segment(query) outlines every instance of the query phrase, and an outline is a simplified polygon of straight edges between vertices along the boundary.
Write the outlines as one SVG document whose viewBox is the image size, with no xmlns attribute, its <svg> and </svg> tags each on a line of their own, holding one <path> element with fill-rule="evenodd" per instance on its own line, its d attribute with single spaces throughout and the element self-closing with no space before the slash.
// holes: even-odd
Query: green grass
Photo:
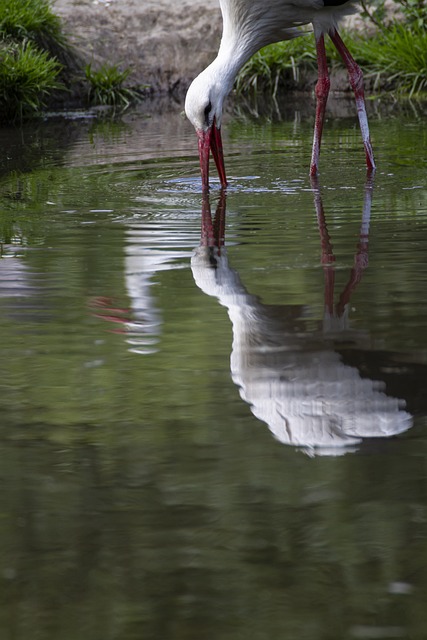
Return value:
<svg viewBox="0 0 427 640">
<path fill-rule="evenodd" d="M 4 121 L 16 122 L 39 112 L 44 105 L 51 92 L 61 87 L 59 76 L 64 67 L 61 60 L 69 58 L 68 50 L 59 19 L 52 11 L 50 0 L 0 0 L 0 115 Z"/>
<path fill-rule="evenodd" d="M 85 67 L 85 75 L 89 84 L 88 99 L 90 104 L 126 107 L 132 102 L 139 98 L 138 91 L 122 86 L 127 79 L 131 71 L 129 68 L 122 71 L 115 65 L 110 66 L 104 65 L 97 70 L 93 70 L 90 64 Z"/>
<path fill-rule="evenodd" d="M 376 76 L 377 86 L 391 89 L 398 93 L 406 93 L 411 97 L 416 94 L 420 94 L 427 91 L 427 32 L 426 28 L 415 23 L 410 28 L 405 24 L 393 23 L 389 28 L 379 33 L 375 39 L 364 39 L 360 38 L 354 39 L 356 57 L 369 74 Z"/>
<path fill-rule="evenodd" d="M 413 96 L 427 91 L 427 29 L 415 22 L 408 28 L 408 24 L 393 22 L 390 26 L 380 31 L 374 36 L 365 39 L 362 35 L 346 33 L 344 39 L 352 54 L 365 72 L 365 77 L 374 77 L 376 89 Z M 315 44 L 313 34 L 308 34 L 293 40 L 270 45 L 254 55 L 242 69 L 238 77 L 236 86 L 238 91 L 263 90 L 275 93 L 280 85 L 292 78 L 297 83 L 301 71 L 317 69 Z M 336 64 L 342 65 L 336 50 L 326 37 L 327 54 L 333 69 Z"/>
<path fill-rule="evenodd" d="M 254 90 L 270 90 L 275 93 L 280 83 L 291 75 L 297 83 L 301 69 L 316 69 L 316 52 L 313 34 L 308 34 L 289 41 L 276 43 L 263 48 L 254 55 L 244 66 L 238 75 L 236 87 L 239 92 Z"/>
<path fill-rule="evenodd" d="M 12 42 L 6 43 L 0 43 L 0 115 L 3 120 L 12 122 L 23 119 L 28 115 L 38 111 L 44 105 L 44 101 L 51 91 L 59 87 L 58 76 L 62 68 L 60 64 L 46 52 L 40 50 L 32 43 L 28 41 L 22 44 Z"/>
<path fill-rule="evenodd" d="M 0 5 L 0 36 L 4 39 L 10 37 L 16 40 L 29 40 L 33 42 L 41 49 L 50 50 L 53 44 L 56 46 L 63 46 L 65 42 L 61 27 L 60 19 L 52 12 L 51 4 L 49 0 L 1 0 Z"/>
</svg>

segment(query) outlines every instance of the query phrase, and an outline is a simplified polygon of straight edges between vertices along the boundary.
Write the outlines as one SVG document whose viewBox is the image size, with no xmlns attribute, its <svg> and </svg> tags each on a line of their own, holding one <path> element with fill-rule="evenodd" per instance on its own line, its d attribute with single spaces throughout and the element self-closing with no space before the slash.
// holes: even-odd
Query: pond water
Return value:
<svg viewBox="0 0 427 640">
<path fill-rule="evenodd" d="M 427 292 L 427 112 L 421 105 L 370 105 L 372 137 L 379 167 L 374 179 L 367 179 L 352 103 L 338 102 L 325 127 L 319 182 L 308 179 L 313 110 L 303 103 L 288 105 L 281 117 L 230 117 L 223 126 L 229 187 L 224 196 L 214 174 L 210 199 L 202 199 L 194 133 L 179 108 L 132 112 L 115 121 L 86 118 L 56 119 L 14 130 L 0 130 L 0 240 L 1 410 L 0 637 L 19 639 L 260 639 L 425 638 L 427 623 Z"/>
</svg>

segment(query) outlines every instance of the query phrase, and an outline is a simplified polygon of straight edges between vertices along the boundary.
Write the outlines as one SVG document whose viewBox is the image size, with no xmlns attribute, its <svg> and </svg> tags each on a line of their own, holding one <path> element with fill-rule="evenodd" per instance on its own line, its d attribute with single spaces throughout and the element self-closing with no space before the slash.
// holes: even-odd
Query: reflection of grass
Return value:
<svg viewBox="0 0 427 640">
<path fill-rule="evenodd" d="M 116 66 L 103 65 L 97 71 L 93 70 L 90 64 L 85 67 L 86 78 L 89 83 L 89 100 L 90 104 L 120 106 L 127 106 L 138 98 L 138 92 L 132 89 L 123 86 L 131 71 L 129 68 L 122 71 Z"/>
<path fill-rule="evenodd" d="M 121 142 L 126 134 L 130 134 L 130 126 L 121 119 L 111 119 L 97 118 L 92 120 L 88 132 L 89 139 L 91 144 L 95 143 L 98 140 L 108 143 L 116 143 Z"/>
<path fill-rule="evenodd" d="M 420 93 L 427 90 L 427 29 L 413 23 L 410 28 L 405 24 L 393 22 L 389 27 L 369 38 L 354 34 L 345 34 L 345 41 L 354 56 L 368 76 L 375 76 L 377 88 L 391 89 L 396 92 L 410 94 Z M 282 81 L 292 73 L 294 80 L 298 80 L 299 70 L 316 69 L 316 53 L 313 35 L 301 37 L 291 41 L 278 43 L 266 47 L 252 57 L 240 72 L 237 82 L 237 90 L 263 89 L 274 92 Z M 338 59 L 337 52 L 327 38 L 327 54 L 333 65 Z"/>
</svg>

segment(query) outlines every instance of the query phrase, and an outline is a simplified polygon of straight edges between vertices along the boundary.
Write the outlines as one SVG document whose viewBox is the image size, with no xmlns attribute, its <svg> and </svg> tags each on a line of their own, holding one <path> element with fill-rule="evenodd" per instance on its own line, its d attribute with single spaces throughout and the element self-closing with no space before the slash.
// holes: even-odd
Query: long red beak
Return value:
<svg viewBox="0 0 427 640">
<path fill-rule="evenodd" d="M 202 179 L 202 191 L 206 193 L 209 189 L 209 158 L 210 150 L 212 151 L 212 155 L 216 165 L 222 188 L 227 187 L 227 181 L 224 162 L 222 141 L 220 129 L 216 125 L 215 118 L 213 124 L 208 130 L 197 130 L 198 140 L 199 156 Z"/>
</svg>

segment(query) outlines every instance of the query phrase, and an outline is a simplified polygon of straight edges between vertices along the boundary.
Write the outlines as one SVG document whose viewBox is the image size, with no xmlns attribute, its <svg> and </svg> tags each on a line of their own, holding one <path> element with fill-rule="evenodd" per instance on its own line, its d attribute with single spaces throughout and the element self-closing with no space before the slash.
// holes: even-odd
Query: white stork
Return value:
<svg viewBox="0 0 427 640">
<path fill-rule="evenodd" d="M 325 110 L 330 84 L 325 48 L 324 35 L 328 34 L 347 67 L 351 86 L 355 95 L 358 115 L 365 151 L 368 171 L 374 170 L 375 166 L 365 106 L 362 72 L 343 42 L 336 28 L 341 18 L 355 11 L 356 0 L 219 0 L 223 19 L 223 33 L 217 57 L 192 83 L 187 93 L 184 110 L 197 131 L 203 191 L 209 190 L 209 154 L 211 149 L 222 187 L 227 185 L 221 138 L 221 126 L 223 103 L 232 88 L 239 70 L 254 53 L 268 44 L 293 38 L 302 34 L 300 26 L 312 23 L 316 42 L 318 69 L 318 79 L 315 90 L 317 101 L 310 175 L 315 176 L 318 172 L 319 155 Z"/>
</svg>

